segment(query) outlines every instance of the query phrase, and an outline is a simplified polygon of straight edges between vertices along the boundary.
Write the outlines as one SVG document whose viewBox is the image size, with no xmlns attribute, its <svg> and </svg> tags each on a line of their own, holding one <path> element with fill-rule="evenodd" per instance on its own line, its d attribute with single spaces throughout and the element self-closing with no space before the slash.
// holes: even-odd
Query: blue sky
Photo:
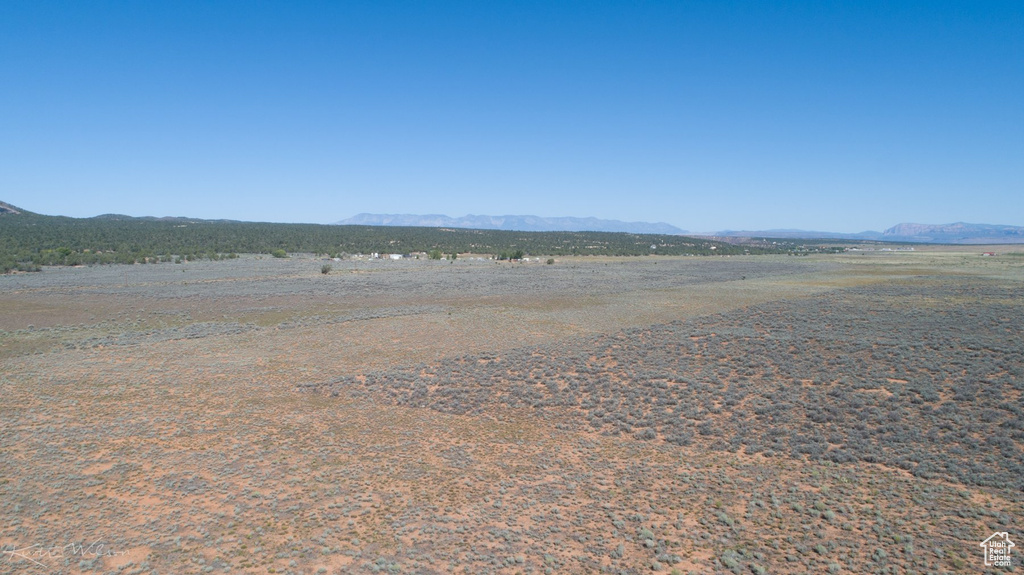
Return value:
<svg viewBox="0 0 1024 575">
<path fill-rule="evenodd" d="M 850 2 L 265 2 L 59 2 L 10 0 L 0 5 L 0 199 L 40 213 L 85 217 L 109 212 L 327 224 L 361 212 L 573 216 L 667 222 L 689 230 L 796 228 L 853 232 L 909 221 L 927 223 L 962 221 L 1024 225 L 1024 2 Z"/>
</svg>

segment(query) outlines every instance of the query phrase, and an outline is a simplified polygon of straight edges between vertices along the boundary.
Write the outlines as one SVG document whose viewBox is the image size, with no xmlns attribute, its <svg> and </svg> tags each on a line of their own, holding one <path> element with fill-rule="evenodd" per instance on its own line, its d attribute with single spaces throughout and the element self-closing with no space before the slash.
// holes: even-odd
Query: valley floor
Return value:
<svg viewBox="0 0 1024 575">
<path fill-rule="evenodd" d="M 930 249 L 823 256 L 563 258 L 551 265 L 473 260 L 336 261 L 329 275 L 312 256 L 150 265 L 61 268 L 0 277 L 0 573 L 161 573 L 949 573 L 985 571 L 980 543 L 996 531 L 1019 538 L 1024 519 L 1024 260 L 979 256 L 980 251 Z"/>
</svg>

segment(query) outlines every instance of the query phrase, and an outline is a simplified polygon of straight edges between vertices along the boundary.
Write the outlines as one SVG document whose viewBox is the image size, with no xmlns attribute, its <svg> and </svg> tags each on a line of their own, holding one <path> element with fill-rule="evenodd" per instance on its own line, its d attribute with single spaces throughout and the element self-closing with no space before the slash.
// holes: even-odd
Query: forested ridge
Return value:
<svg viewBox="0 0 1024 575">
<path fill-rule="evenodd" d="M 600 232 L 531 232 L 415 227 L 392 227 L 248 222 L 186 218 L 141 218 L 117 215 L 106 215 L 87 218 L 41 215 L 18 209 L 0 214 L 0 267 L 5 272 L 13 270 L 34 270 L 43 265 L 70 265 L 116 263 L 149 263 L 202 258 L 218 259 L 242 253 L 302 252 L 331 254 L 428 252 L 497 254 L 519 252 L 528 255 L 727 255 L 776 251 L 683 236 Z"/>
</svg>

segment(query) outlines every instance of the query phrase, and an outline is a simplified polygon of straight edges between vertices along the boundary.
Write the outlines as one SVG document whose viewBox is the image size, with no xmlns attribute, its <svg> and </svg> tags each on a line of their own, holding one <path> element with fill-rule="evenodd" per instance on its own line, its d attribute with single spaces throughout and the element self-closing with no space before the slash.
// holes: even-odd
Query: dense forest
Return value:
<svg viewBox="0 0 1024 575">
<path fill-rule="evenodd" d="M 549 255 L 724 255 L 779 252 L 784 249 L 737 245 L 684 236 L 595 232 L 527 232 L 414 227 L 394 227 L 267 223 L 181 218 L 139 218 L 117 215 L 77 218 L 41 215 L 15 209 L 0 213 L 0 268 L 4 273 L 13 270 L 34 271 L 45 265 L 69 265 L 119 263 L 151 263 L 193 259 L 222 259 L 244 253 L 304 252 L 330 254 L 439 252 L 458 253 Z"/>
</svg>

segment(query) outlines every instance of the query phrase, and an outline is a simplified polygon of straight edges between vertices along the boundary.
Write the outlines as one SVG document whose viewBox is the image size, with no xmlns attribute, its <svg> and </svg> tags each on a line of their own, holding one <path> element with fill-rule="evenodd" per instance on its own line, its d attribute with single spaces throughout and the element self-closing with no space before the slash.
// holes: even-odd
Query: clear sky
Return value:
<svg viewBox="0 0 1024 575">
<path fill-rule="evenodd" d="M 188 2 L 8 0 L 0 3 L 0 199 L 39 213 L 85 217 L 103 213 L 328 223 L 362 212 L 572 216 L 667 222 L 689 230 L 796 228 L 850 232 L 884 228 L 900 222 L 941 223 L 960 221 L 1024 225 L 1024 1 L 982 1 L 641 2 L 473 1 Z"/>
</svg>

